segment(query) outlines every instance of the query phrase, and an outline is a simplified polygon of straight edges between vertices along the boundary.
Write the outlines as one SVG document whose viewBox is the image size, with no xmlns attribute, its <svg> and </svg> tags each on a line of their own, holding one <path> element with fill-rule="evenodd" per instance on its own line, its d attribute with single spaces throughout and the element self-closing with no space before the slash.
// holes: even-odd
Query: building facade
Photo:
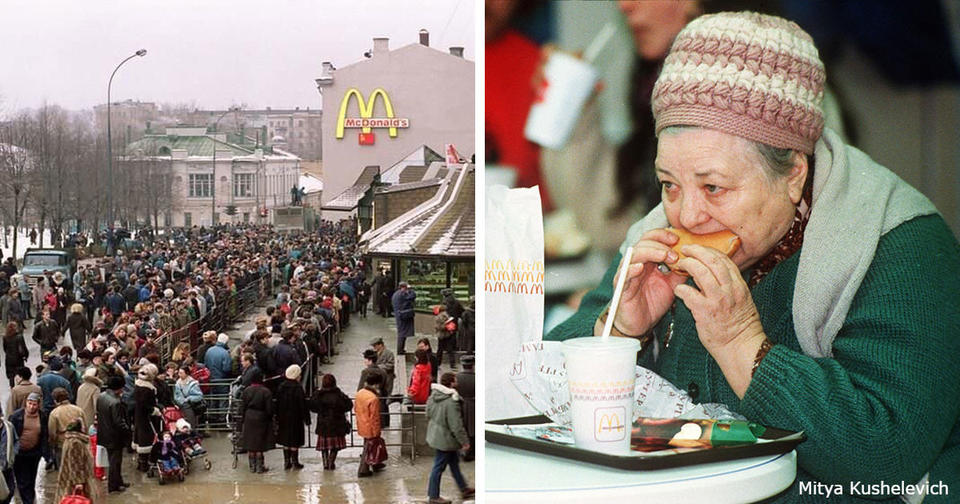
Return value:
<svg viewBox="0 0 960 504">
<path fill-rule="evenodd" d="M 419 42 L 391 50 L 387 38 L 376 38 L 369 58 L 338 69 L 329 62 L 324 62 L 321 77 L 316 80 L 323 102 L 324 204 L 328 203 L 352 186 L 366 167 L 379 165 L 384 171 L 422 146 L 427 146 L 436 152 L 443 152 L 445 144 L 454 144 L 469 156 L 473 152 L 475 139 L 474 108 L 474 62 L 462 58 L 462 47 L 443 51 L 429 47 L 429 35 L 421 31 Z M 339 212 L 329 214 L 324 209 L 324 218 L 335 220 L 356 214 Z"/>
<path fill-rule="evenodd" d="M 294 154 L 304 160 L 314 161 L 322 159 L 322 110 L 296 107 L 292 109 L 274 109 L 268 107 L 264 109 L 242 109 L 233 111 L 213 110 L 196 110 L 180 119 L 182 123 L 211 126 L 222 116 L 218 131 L 229 131 L 259 140 L 261 144 L 269 145 Z"/>
<path fill-rule="evenodd" d="M 247 137 L 233 136 L 228 141 L 227 134 L 210 134 L 205 127 L 196 128 L 180 127 L 167 129 L 164 135 L 148 135 L 128 145 L 121 163 L 133 169 L 145 160 L 168 163 L 171 196 L 164 209 L 164 225 L 175 227 L 208 226 L 217 223 L 272 222 L 274 208 L 289 206 L 292 200 L 291 189 L 300 184 L 300 159 L 292 153 L 267 146 L 258 146 Z"/>
</svg>

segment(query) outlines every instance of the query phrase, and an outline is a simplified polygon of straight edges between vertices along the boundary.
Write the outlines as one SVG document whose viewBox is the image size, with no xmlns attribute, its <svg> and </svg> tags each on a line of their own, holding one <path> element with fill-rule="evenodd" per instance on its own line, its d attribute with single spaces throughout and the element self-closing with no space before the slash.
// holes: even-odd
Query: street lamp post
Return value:
<svg viewBox="0 0 960 504">
<path fill-rule="evenodd" d="M 144 56 L 147 52 L 145 49 L 140 49 L 120 62 L 111 74 L 108 84 L 107 97 L 107 138 L 108 170 L 107 211 L 108 227 L 108 247 L 110 252 L 113 253 L 113 230 L 114 226 L 113 205 L 113 186 L 112 147 L 111 114 L 111 91 L 112 81 L 115 75 L 121 66 L 132 58 Z"/>
<path fill-rule="evenodd" d="M 213 172 L 211 182 L 211 228 L 216 224 L 216 197 L 215 193 L 216 181 L 216 148 L 217 146 L 216 133 L 219 122 L 230 112 L 238 110 L 236 107 L 231 107 L 226 110 L 218 117 L 213 126 L 213 155 L 212 159 L 213 163 Z M 228 184 L 232 182 L 232 180 L 228 182 Z"/>
</svg>

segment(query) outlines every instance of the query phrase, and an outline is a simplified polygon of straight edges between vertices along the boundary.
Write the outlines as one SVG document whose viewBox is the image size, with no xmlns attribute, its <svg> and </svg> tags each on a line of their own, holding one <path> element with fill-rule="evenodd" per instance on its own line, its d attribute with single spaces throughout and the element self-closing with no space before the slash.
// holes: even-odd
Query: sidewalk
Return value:
<svg viewBox="0 0 960 504">
<path fill-rule="evenodd" d="M 229 440 L 225 433 L 215 433 L 203 442 L 213 466 L 211 471 L 204 471 L 200 464 L 193 467 L 185 482 L 159 486 L 157 481 L 137 472 L 135 461 L 131 455 L 126 455 L 123 462 L 123 479 L 133 484 L 126 492 L 109 495 L 109 503 L 167 504 L 171 502 L 210 503 L 345 503 L 360 502 L 425 503 L 429 475 L 433 462 L 433 455 L 417 456 L 414 463 L 401 454 L 399 446 L 390 446 L 387 467 L 370 478 L 357 478 L 360 448 L 348 448 L 339 453 L 336 471 L 324 471 L 320 454 L 313 448 L 301 448 L 300 460 L 306 467 L 299 471 L 283 471 L 282 450 L 276 449 L 266 453 L 266 464 L 271 470 L 263 475 L 249 473 L 245 456 L 241 454 L 237 470 L 232 469 L 233 457 Z M 351 327 L 342 333 L 343 343 L 337 346 L 338 355 L 333 358 L 331 364 L 321 366 L 322 372 L 334 374 L 341 389 L 350 396 L 354 396 L 363 365 L 362 353 L 373 336 L 380 336 L 392 351 L 396 340 L 393 320 L 370 314 L 367 319 L 352 316 Z M 42 461 L 38 482 L 38 502 L 49 502 L 56 489 L 56 472 L 46 473 Z M 236 345 L 254 326 L 254 319 L 265 311 L 265 304 L 247 314 L 244 321 L 226 333 L 231 337 L 230 346 Z M 463 502 L 448 469 L 444 474 L 441 483 L 441 495 L 456 502 Z M 461 469 L 470 486 L 476 485 L 474 462 L 461 462 Z M 389 443 L 399 442 L 399 432 L 389 432 L 385 437 Z M 395 393 L 406 390 L 398 375 Z M 311 424 L 309 444 L 315 444 L 316 438 Z M 415 346 L 407 341 L 407 350 Z M 0 394 L 5 403 L 8 394 Z M 395 404 L 392 411 L 398 411 L 399 404 Z"/>
</svg>

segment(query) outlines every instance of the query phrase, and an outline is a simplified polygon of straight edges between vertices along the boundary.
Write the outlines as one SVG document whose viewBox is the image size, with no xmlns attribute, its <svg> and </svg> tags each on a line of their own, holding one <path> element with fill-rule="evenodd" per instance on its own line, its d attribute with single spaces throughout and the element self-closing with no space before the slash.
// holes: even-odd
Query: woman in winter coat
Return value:
<svg viewBox="0 0 960 504">
<path fill-rule="evenodd" d="M 198 420 L 197 407 L 202 402 L 204 397 L 199 382 L 190 375 L 190 368 L 187 366 L 181 366 L 178 370 L 178 377 L 174 387 L 174 402 L 179 408 L 184 418 L 191 426 L 196 431 L 198 427 Z"/>
<path fill-rule="evenodd" d="M 83 305 L 76 303 L 70 306 L 70 312 L 65 321 L 64 330 L 70 337 L 74 349 L 83 349 L 86 345 L 88 336 L 92 330 L 92 325 L 85 315 Z"/>
<path fill-rule="evenodd" d="M 134 385 L 134 432 L 133 441 L 138 454 L 138 470 L 145 473 L 148 469 L 148 460 L 155 438 L 155 431 L 159 432 L 159 427 L 150 425 L 159 417 L 155 415 L 157 403 L 157 393 L 154 381 L 158 373 L 157 367 L 151 362 L 140 367 Z"/>
<path fill-rule="evenodd" d="M 89 435 L 84 434 L 81 421 L 77 420 L 68 425 L 64 438 L 60 460 L 60 468 L 58 473 L 56 496 L 52 502 L 61 502 L 64 497 L 71 494 L 78 485 L 83 487 L 83 494 L 94 504 L 98 504 L 106 502 L 102 487 L 94 475 L 94 464 Z"/>
<path fill-rule="evenodd" d="M 431 366 L 429 360 L 429 356 L 426 350 L 418 349 L 415 353 L 417 362 L 411 375 L 411 380 L 410 385 L 407 390 L 408 399 L 415 404 L 426 404 L 430 394 L 430 388 L 432 379 Z"/>
<path fill-rule="evenodd" d="M 251 385 L 246 388 L 241 395 L 240 407 L 238 413 L 241 420 L 241 447 L 247 451 L 251 472 L 263 473 L 269 470 L 264 464 L 264 452 L 274 448 L 273 403 L 273 396 L 269 389 L 263 385 L 263 374 L 259 370 L 252 372 Z"/>
<path fill-rule="evenodd" d="M 24 366 L 29 356 L 30 355 L 17 322 L 9 322 L 5 330 L 3 341 L 4 363 L 6 367 L 6 374 L 10 383 L 10 388 L 14 388 L 14 379 L 19 369 Z"/>
<path fill-rule="evenodd" d="M 352 401 L 342 390 L 337 387 L 335 375 L 325 374 L 322 379 L 322 388 L 314 392 L 309 404 L 311 411 L 318 413 L 316 431 L 318 437 L 316 450 L 321 451 L 325 470 L 334 470 L 338 451 L 346 447 L 346 436 L 351 432 L 351 425 L 346 415 L 353 407 Z"/>
<path fill-rule="evenodd" d="M 288 367 L 285 372 L 285 378 L 276 390 L 276 400 L 278 424 L 277 443 L 284 447 L 284 469 L 301 469 L 305 467 L 299 463 L 299 449 L 304 443 L 304 425 L 310 425 L 310 416 L 304 392 L 300 382 L 301 369 L 299 365 L 293 364 Z"/>
<path fill-rule="evenodd" d="M 85 370 L 83 376 L 83 383 L 79 386 L 76 397 L 77 397 L 76 403 L 84 412 L 85 425 L 93 425 L 95 420 L 96 406 L 103 383 L 97 376 L 97 368 L 91 367 Z"/>
</svg>

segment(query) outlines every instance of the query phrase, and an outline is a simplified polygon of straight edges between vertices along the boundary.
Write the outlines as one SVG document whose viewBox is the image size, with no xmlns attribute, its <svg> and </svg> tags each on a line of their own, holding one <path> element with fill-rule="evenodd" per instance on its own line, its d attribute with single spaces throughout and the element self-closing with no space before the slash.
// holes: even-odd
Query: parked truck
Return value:
<svg viewBox="0 0 960 504">
<path fill-rule="evenodd" d="M 44 272 L 54 273 L 59 271 L 69 280 L 77 270 L 77 260 L 75 248 L 29 248 L 23 256 L 23 264 L 21 271 L 29 285 L 34 286 L 38 279 L 44 276 Z"/>
</svg>

